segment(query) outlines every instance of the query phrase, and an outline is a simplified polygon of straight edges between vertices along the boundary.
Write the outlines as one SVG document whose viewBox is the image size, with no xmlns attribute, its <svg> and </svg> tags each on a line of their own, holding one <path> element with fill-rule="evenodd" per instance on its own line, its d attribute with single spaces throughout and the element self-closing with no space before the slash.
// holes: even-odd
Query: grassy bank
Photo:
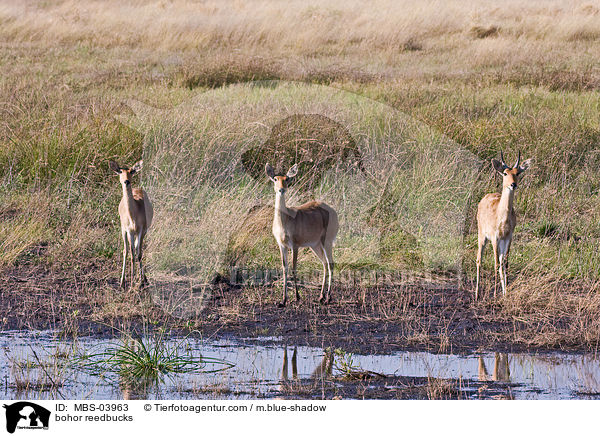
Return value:
<svg viewBox="0 0 600 436">
<path fill-rule="evenodd" d="M 473 275 L 476 241 L 475 204 L 484 192 L 498 191 L 500 182 L 487 163 L 502 150 L 513 159 L 518 150 L 535 161 L 520 185 L 515 204 L 519 219 L 511 258 L 511 294 L 490 312 L 504 320 L 531 322 L 530 340 L 544 345 L 596 347 L 600 335 L 598 299 L 600 218 L 598 169 L 600 58 L 600 10 L 587 2 L 557 0 L 534 6 L 517 0 L 499 6 L 494 2 L 392 2 L 384 0 L 366 10 L 359 4 L 297 2 L 285 7 L 274 2 L 227 3 L 161 2 L 5 2 L 0 5 L 0 112 L 0 264 L 10 287 L 11 271 L 39 269 L 67 277 L 92 271 L 108 292 L 119 271 L 120 239 L 116 209 L 121 191 L 106 162 L 110 157 L 129 164 L 142 157 L 148 138 L 143 130 L 118 121 L 133 116 L 124 102 L 134 100 L 169 111 L 188 101 L 212 102 L 212 116 L 189 118 L 195 129 L 187 130 L 197 146 L 193 161 L 180 154 L 178 163 L 195 164 L 200 151 L 226 149 L 232 159 L 268 140 L 272 128 L 292 109 L 305 113 L 311 107 L 347 128 L 359 148 L 367 144 L 384 145 L 393 124 L 363 136 L 368 123 L 385 118 L 383 109 L 361 112 L 361 118 L 344 124 L 353 113 L 351 100 L 293 107 L 288 98 L 305 94 L 264 87 L 246 94 L 248 87 L 220 87 L 257 80 L 294 81 L 344 90 L 388 106 L 411 121 L 409 132 L 428 125 L 436 141 L 417 141 L 415 151 L 446 139 L 486 166 L 476 173 L 437 165 L 418 186 L 430 186 L 425 182 L 453 178 L 471 194 L 461 198 L 465 207 L 460 231 L 451 245 L 458 268 L 443 262 L 425 269 L 454 277 L 458 269 L 466 273 L 460 284 L 469 289 Z M 192 270 L 202 256 L 197 250 L 207 238 L 226 252 L 240 253 L 238 240 L 219 241 L 220 233 L 204 225 L 271 198 L 268 184 L 240 177 L 224 191 L 209 190 L 215 174 L 197 179 L 184 165 L 165 182 L 152 176 L 174 165 L 165 159 L 146 175 L 148 187 L 155 188 L 157 218 L 147 253 L 160 280 Z M 419 270 L 425 262 L 419 244 L 393 218 L 401 209 L 396 206 L 372 211 L 366 202 L 345 216 L 377 218 L 349 229 L 392 228 L 392 233 L 379 233 L 376 245 L 363 234 L 341 234 L 338 244 L 341 269 L 363 268 Z M 219 215 L 181 222 L 171 190 L 199 180 L 204 188 L 186 196 L 185 206 L 196 213 L 209 208 L 198 199 L 219 198 Z M 276 247 L 259 217 L 256 221 L 261 237 L 243 261 L 269 268 L 278 264 Z M 312 192 L 335 204 L 342 194 L 330 176 L 310 185 Z M 178 124 L 168 122 L 160 137 L 164 146 L 186 145 L 173 136 Z M 386 190 L 387 199 L 405 199 L 411 191 L 399 183 Z M 248 131 L 241 127 L 259 113 L 271 122 Z M 118 316 L 106 298 L 101 299 L 107 317 Z M 422 210 L 416 200 L 425 196 L 421 190 L 412 200 L 410 211 Z M 159 256 L 159 248 L 173 244 L 169 257 Z M 254 108 L 241 107 L 250 94 L 256 99 Z M 315 268 L 308 253 L 300 263 Z M 404 129 L 398 136 L 416 138 Z M 490 251 L 485 270 L 491 274 Z M 181 232 L 191 236 L 179 241 Z"/>
</svg>

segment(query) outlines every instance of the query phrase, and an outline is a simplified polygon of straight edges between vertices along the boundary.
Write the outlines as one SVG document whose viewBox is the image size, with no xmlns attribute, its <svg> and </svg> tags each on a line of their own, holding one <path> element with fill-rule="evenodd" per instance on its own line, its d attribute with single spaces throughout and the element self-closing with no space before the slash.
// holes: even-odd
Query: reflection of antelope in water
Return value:
<svg viewBox="0 0 600 436">
<path fill-rule="evenodd" d="M 495 359 L 494 368 L 491 381 L 510 382 L 510 372 L 508 354 L 506 353 L 495 353 Z M 479 368 L 478 372 L 480 381 L 490 381 L 483 357 L 479 357 Z"/>
<path fill-rule="evenodd" d="M 151 383 L 149 381 L 133 379 L 131 376 L 122 376 L 119 381 L 119 388 L 122 394 L 123 400 L 147 400 L 149 393 L 149 388 Z"/>
<path fill-rule="evenodd" d="M 282 382 L 286 382 L 289 380 L 288 371 L 288 363 L 287 350 L 287 346 L 285 346 L 284 351 L 282 371 L 281 378 Z M 291 360 L 292 368 L 292 376 L 295 381 L 298 377 L 297 366 L 297 347 L 294 348 Z"/>
<path fill-rule="evenodd" d="M 322 360 L 318 366 L 313 371 L 310 378 L 312 381 L 317 381 L 332 375 L 334 356 L 332 351 L 326 350 Z M 283 362 L 281 375 L 282 387 L 289 381 L 289 371 L 287 345 L 284 348 Z M 292 378 L 296 381 L 298 380 L 297 357 L 297 347 L 294 347 L 291 359 L 292 373 Z"/>
<path fill-rule="evenodd" d="M 332 350 L 327 349 L 320 364 L 317 366 L 311 375 L 311 379 L 315 380 L 319 380 L 328 377 L 332 375 L 332 371 L 334 359 L 334 354 Z"/>
</svg>

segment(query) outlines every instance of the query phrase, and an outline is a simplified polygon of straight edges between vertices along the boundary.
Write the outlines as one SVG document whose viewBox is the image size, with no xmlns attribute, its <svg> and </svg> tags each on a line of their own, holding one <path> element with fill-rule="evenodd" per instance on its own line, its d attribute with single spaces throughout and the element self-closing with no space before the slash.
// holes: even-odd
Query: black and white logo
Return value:
<svg viewBox="0 0 600 436">
<path fill-rule="evenodd" d="M 14 433 L 16 429 L 48 429 L 51 412 L 45 408 L 34 403 L 22 401 L 3 406 L 6 410 L 6 428 L 9 433 Z"/>
</svg>

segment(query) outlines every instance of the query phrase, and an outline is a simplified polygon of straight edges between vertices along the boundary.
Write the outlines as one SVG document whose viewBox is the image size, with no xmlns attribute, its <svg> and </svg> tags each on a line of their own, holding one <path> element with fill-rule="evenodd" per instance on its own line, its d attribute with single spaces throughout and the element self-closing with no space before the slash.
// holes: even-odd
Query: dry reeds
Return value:
<svg viewBox="0 0 600 436">
<path fill-rule="evenodd" d="M 0 10 L 3 23 L 3 35 L 22 41 L 42 41 L 50 44 L 83 41 L 107 47 L 123 45 L 174 50 L 202 49 L 220 47 L 254 48 L 271 47 L 281 50 L 330 51 L 356 46 L 386 48 L 398 47 L 412 39 L 433 38 L 460 33 L 469 29 L 479 39 L 497 34 L 499 27 L 512 36 L 559 41 L 586 41 L 598 39 L 600 18 L 594 6 L 583 1 L 559 0 L 537 4 L 514 0 L 500 6 L 492 1 L 408 2 L 378 1 L 369 8 L 364 8 L 362 3 L 332 0 L 326 3 L 295 1 L 284 5 L 270 1 L 197 3 L 189 0 L 179 0 L 168 3 L 157 1 L 100 2 L 96 1 L 26 2 L 5 2 Z M 478 24 L 485 21 L 496 23 L 490 26 Z"/>
</svg>

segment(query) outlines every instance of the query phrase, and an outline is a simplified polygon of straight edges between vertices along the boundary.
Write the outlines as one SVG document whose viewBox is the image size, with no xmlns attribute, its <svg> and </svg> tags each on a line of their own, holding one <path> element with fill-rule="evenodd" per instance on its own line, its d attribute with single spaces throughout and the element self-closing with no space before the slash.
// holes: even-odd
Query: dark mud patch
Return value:
<svg viewBox="0 0 600 436">
<path fill-rule="evenodd" d="M 0 278 L 0 329 L 58 330 L 69 336 L 86 335 L 117 336 L 123 331 L 138 330 L 141 334 L 156 327 L 165 328 L 172 334 L 185 334 L 193 330 L 207 339 L 230 338 L 257 338 L 272 337 L 274 341 L 325 348 L 340 348 L 351 353 L 380 354 L 403 350 L 426 351 L 438 353 L 463 353 L 481 350 L 508 351 L 589 351 L 589 345 L 560 340 L 561 330 L 567 334 L 572 325 L 568 319 L 547 320 L 553 327 L 553 334 L 548 344 L 543 342 L 537 317 L 520 316 L 517 320 L 504 310 L 500 299 L 474 303 L 471 291 L 448 286 L 386 285 L 370 287 L 336 286 L 333 292 L 334 303 L 324 306 L 317 302 L 319 291 L 315 287 L 305 286 L 301 289 L 302 301 L 292 301 L 284 308 L 277 307 L 281 291 L 278 286 L 244 287 L 216 283 L 207 294 L 202 308 L 192 317 L 179 316 L 152 296 L 152 288 L 122 291 L 119 287 L 116 271 L 103 263 L 92 262 L 77 270 L 55 270 L 44 265 L 16 267 L 5 271 Z"/>
<path fill-rule="evenodd" d="M 44 264 L 16 267 L 5 270 L 0 276 L 0 325 L 2 330 L 57 330 L 68 336 L 89 335 L 111 336 L 129 326 L 141 325 L 145 319 L 160 319 L 165 316 L 160 309 L 156 307 L 146 294 L 138 290 L 120 291 L 118 278 L 101 263 L 91 262 L 75 270 L 56 270 Z"/>
<path fill-rule="evenodd" d="M 276 307 L 281 290 L 271 287 L 239 287 L 223 286 L 213 291 L 212 300 L 194 326 L 209 337 L 228 336 L 260 339 L 265 344 L 264 337 L 273 337 L 275 341 L 282 339 L 287 343 L 300 344 L 316 347 L 341 348 L 352 353 L 381 354 L 397 351 L 427 351 L 437 353 L 469 353 L 484 349 L 499 351 L 554 351 L 557 347 L 532 346 L 528 336 L 536 332 L 528 322 L 515 320 L 503 313 L 501 306 L 492 302 L 474 303 L 472 292 L 454 287 L 431 286 L 386 286 L 367 288 L 337 287 L 334 291 L 334 302 L 328 305 L 318 304 L 319 289 L 303 289 L 301 302 L 292 301 L 283 308 Z M 570 350 L 585 351 L 585 346 L 576 347 L 570 346 Z"/>
</svg>

